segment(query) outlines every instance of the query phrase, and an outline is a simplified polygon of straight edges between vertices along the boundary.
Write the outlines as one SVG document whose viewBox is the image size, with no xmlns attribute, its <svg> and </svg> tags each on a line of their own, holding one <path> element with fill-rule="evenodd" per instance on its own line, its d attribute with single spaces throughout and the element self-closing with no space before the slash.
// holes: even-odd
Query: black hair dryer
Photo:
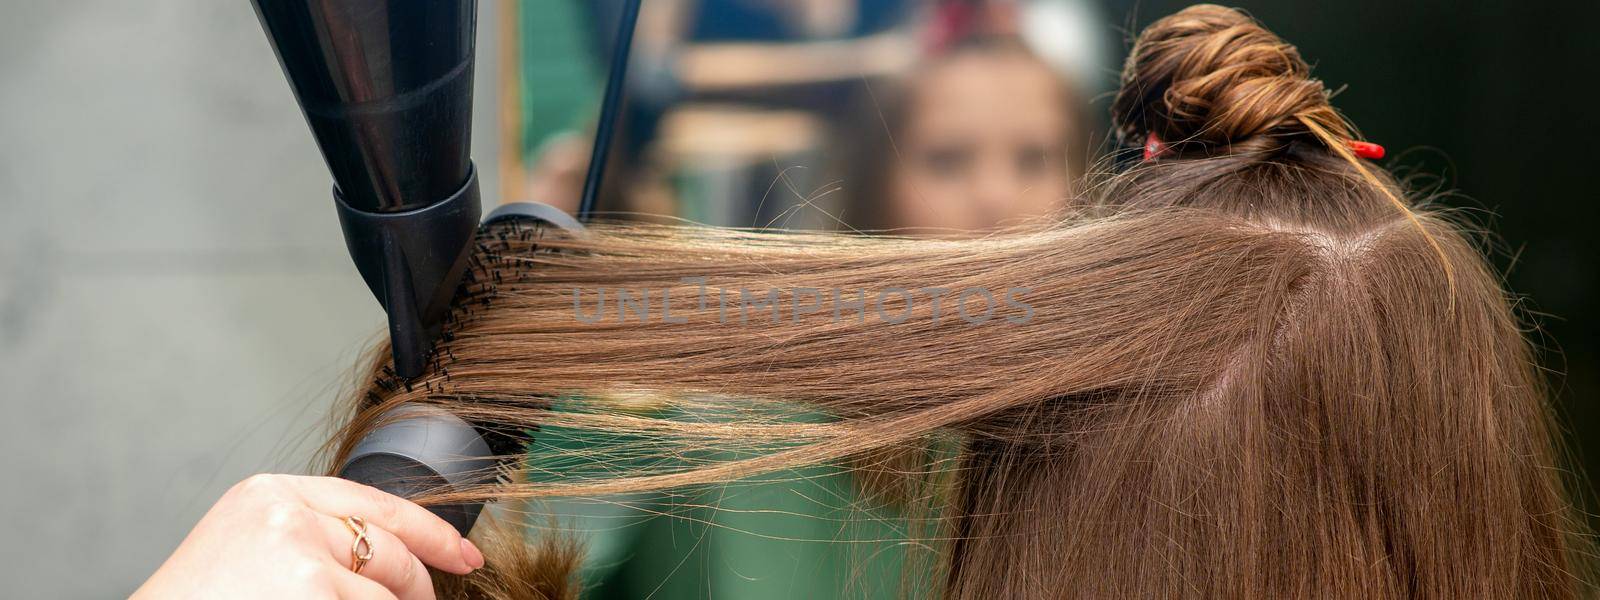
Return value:
<svg viewBox="0 0 1600 600">
<path fill-rule="evenodd" d="M 366 283 L 387 312 L 395 372 L 404 379 L 420 375 L 464 271 L 481 212 L 478 183 L 469 152 L 477 0 L 251 0 L 334 178 L 334 201 L 350 254 Z M 430 490 L 491 482 L 497 462 L 475 427 L 442 410 L 416 405 L 395 409 L 392 421 L 362 439 L 340 471 L 340 475 L 408 498 Z M 429 507 L 465 535 L 474 523 L 483 505 L 472 503 Z"/>
<path fill-rule="evenodd" d="M 388 313 L 395 372 L 406 379 L 422 373 L 433 342 L 462 274 L 481 210 L 476 176 L 469 154 L 477 0 L 252 0 L 334 179 L 335 203 L 350 254 L 372 292 Z"/>
</svg>

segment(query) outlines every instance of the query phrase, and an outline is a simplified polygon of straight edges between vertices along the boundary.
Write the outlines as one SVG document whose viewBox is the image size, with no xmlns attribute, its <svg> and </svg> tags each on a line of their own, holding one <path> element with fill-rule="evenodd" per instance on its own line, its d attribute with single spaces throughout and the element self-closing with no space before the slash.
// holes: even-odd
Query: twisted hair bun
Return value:
<svg viewBox="0 0 1600 600">
<path fill-rule="evenodd" d="M 1207 154 L 1270 150 L 1309 134 L 1325 141 L 1350 137 L 1350 128 L 1329 102 L 1329 93 L 1321 81 L 1310 77 L 1310 68 L 1294 47 L 1239 10 L 1212 5 L 1197 5 L 1153 23 L 1139 36 L 1126 63 L 1113 113 L 1118 132 L 1126 142 L 1140 144 L 1151 133 L 1178 152 Z"/>
</svg>

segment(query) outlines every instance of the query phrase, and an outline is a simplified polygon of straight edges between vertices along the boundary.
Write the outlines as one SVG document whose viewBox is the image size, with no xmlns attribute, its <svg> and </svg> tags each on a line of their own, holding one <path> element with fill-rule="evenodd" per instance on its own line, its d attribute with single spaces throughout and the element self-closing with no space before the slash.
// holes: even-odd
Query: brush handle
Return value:
<svg viewBox="0 0 1600 600">
<path fill-rule="evenodd" d="M 403 498 L 414 498 L 425 494 L 491 483 L 495 480 L 497 461 L 478 431 L 465 421 L 442 409 L 419 404 L 407 404 L 395 408 L 381 417 L 389 422 L 374 430 L 359 442 L 339 472 L 339 477 L 371 486 Z M 470 531 L 483 507 L 482 503 L 431 505 L 429 510 L 453 526 L 464 536 Z"/>
</svg>

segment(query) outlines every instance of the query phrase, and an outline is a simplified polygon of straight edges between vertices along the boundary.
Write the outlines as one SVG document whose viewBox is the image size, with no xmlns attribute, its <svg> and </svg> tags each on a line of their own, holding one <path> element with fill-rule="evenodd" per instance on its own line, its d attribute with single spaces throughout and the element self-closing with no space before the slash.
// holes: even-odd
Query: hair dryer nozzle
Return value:
<svg viewBox="0 0 1600 600">
<path fill-rule="evenodd" d="M 405 378 L 420 375 L 439 325 L 459 281 L 481 208 L 469 150 L 477 0 L 252 0 L 334 179 L 336 203 L 350 252 L 369 287 L 388 312 L 396 372 Z"/>
</svg>

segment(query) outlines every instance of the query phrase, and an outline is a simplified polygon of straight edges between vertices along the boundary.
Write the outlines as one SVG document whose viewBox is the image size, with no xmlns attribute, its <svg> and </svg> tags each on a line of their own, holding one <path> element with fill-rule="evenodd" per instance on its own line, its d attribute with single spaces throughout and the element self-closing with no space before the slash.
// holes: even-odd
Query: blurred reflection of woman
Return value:
<svg viewBox="0 0 1600 600">
<path fill-rule="evenodd" d="M 925 234 L 945 230 L 977 231 L 1048 213 L 1072 196 L 1091 159 L 1090 132 L 1093 128 L 1085 103 L 1073 85 L 1014 36 L 981 35 L 953 41 L 905 80 L 884 91 L 867 89 L 861 121 L 839 135 L 844 164 L 842 220 L 857 229 L 894 229 Z"/>
</svg>

